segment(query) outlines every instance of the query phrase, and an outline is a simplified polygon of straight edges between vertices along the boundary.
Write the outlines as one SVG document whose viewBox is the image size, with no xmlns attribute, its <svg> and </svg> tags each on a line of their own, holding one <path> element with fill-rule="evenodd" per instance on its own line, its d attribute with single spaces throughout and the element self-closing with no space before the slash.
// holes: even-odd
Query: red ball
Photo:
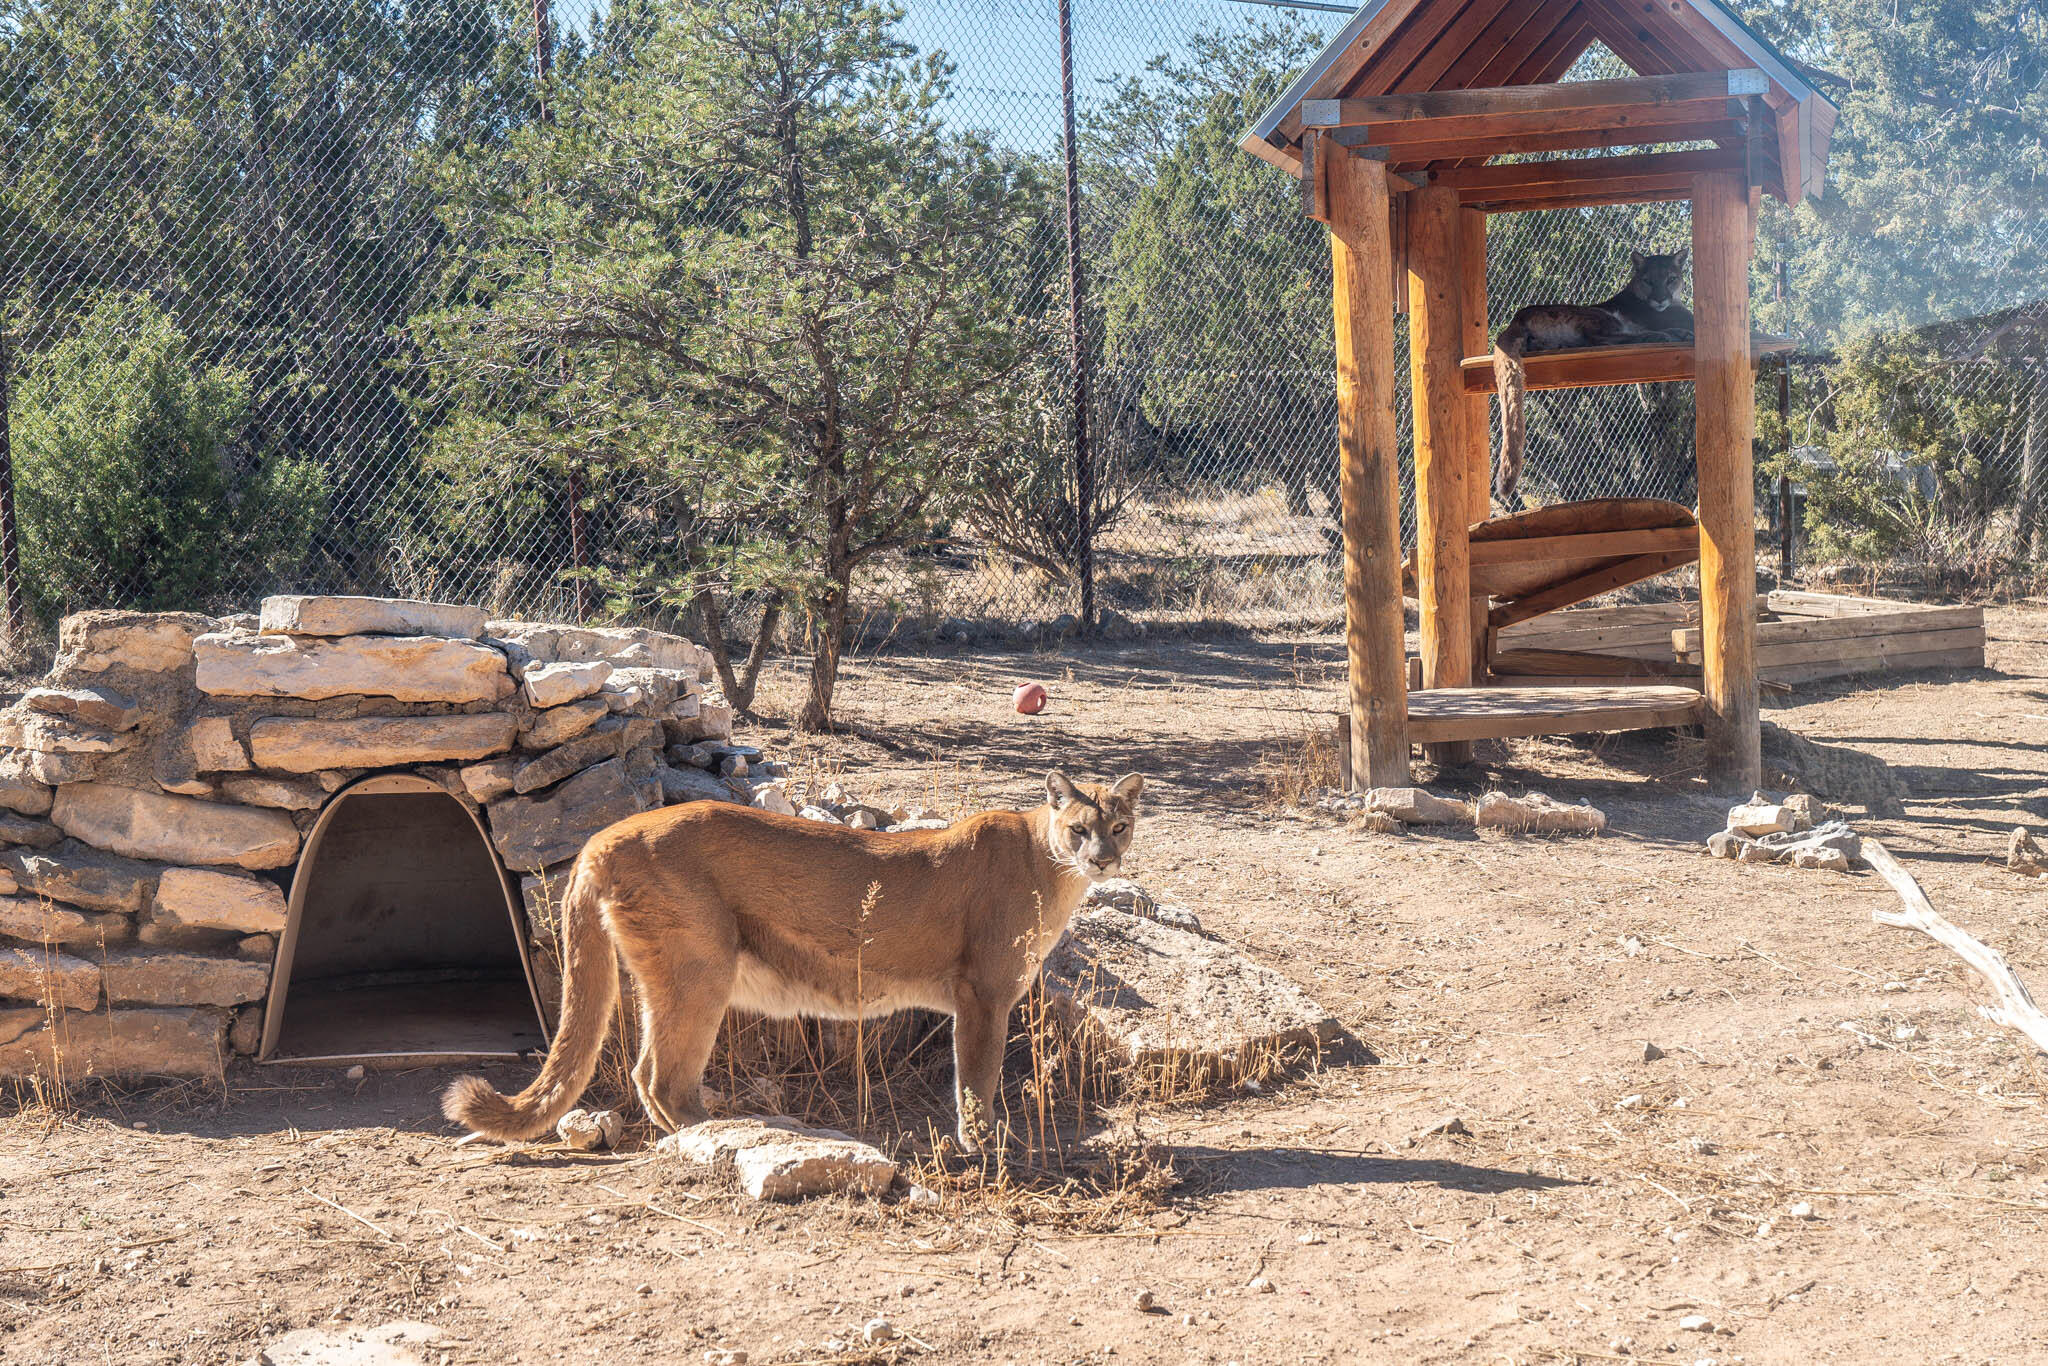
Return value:
<svg viewBox="0 0 2048 1366">
<path fill-rule="evenodd" d="M 1017 712 L 1028 715 L 1040 712 L 1049 700 L 1046 688 L 1041 684 L 1032 682 L 1017 686 L 1013 695 L 1013 702 Z"/>
</svg>

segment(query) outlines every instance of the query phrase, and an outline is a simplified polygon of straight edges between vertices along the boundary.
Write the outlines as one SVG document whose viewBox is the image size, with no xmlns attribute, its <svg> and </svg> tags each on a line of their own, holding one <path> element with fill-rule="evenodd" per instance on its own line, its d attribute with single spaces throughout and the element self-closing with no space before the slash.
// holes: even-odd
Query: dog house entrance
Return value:
<svg viewBox="0 0 2048 1366">
<path fill-rule="evenodd" d="M 449 1061 L 523 1056 L 546 1049 L 546 1041 L 528 967 L 527 946 L 515 895 L 479 822 L 469 809 L 429 781 L 402 774 L 362 779 L 333 797 L 308 835 L 292 884 L 288 921 L 275 963 L 259 1059 L 270 1062 Z"/>
</svg>

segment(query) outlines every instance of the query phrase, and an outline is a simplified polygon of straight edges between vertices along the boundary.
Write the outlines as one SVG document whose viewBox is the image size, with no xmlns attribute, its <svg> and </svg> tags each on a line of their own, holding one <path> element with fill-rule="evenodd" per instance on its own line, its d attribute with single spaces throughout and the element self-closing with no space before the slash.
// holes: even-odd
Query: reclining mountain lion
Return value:
<svg viewBox="0 0 2048 1366">
<path fill-rule="evenodd" d="M 1143 779 L 1133 773 L 1108 786 L 1076 785 L 1056 770 L 1046 777 L 1047 803 L 1029 812 L 985 811 L 940 830 L 892 833 L 863 831 L 716 802 L 695 802 L 633 816 L 593 836 L 574 865 L 563 902 L 564 982 L 560 1025 L 538 1078 L 515 1097 L 499 1095 L 483 1077 L 460 1077 L 443 1095 L 444 1114 L 486 1137 L 512 1142 L 545 1134 L 574 1106 L 592 1078 L 618 995 L 617 958 L 634 974 L 641 1006 L 642 1047 L 631 1078 L 653 1123 L 669 1132 L 703 1120 L 702 1076 L 728 1006 L 776 1017 L 856 1018 L 921 1007 L 953 1015 L 958 1139 L 973 1152 L 993 1115 L 1009 1017 L 1092 882 L 1116 875 L 1132 837 Z"/>
</svg>

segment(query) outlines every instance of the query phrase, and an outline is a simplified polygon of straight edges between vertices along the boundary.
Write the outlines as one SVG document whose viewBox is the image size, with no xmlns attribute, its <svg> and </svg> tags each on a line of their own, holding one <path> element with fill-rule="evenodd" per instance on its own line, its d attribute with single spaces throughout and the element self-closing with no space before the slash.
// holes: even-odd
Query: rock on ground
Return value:
<svg viewBox="0 0 2048 1366">
<path fill-rule="evenodd" d="M 1530 793 L 1520 797 L 1512 797 L 1504 793 L 1492 792 L 1482 795 L 1476 807 L 1475 824 L 1478 829 L 1497 829 L 1525 833 L 1598 833 L 1606 828 L 1605 814 L 1588 804 L 1562 804 L 1541 793 Z"/>
<path fill-rule="evenodd" d="M 70 614 L 60 621 L 58 652 L 51 674 L 58 677 L 120 669 L 154 673 L 174 673 L 193 665 L 193 640 L 216 627 L 214 619 L 191 613 L 155 613 L 108 610 Z"/>
<path fill-rule="evenodd" d="M 1084 909 L 1074 916 L 1066 936 L 1046 961 L 1045 985 L 1071 1024 L 1095 1037 L 1126 1062 L 1176 1071 L 1178 1075 L 1234 1076 L 1255 1070 L 1281 1050 L 1322 1047 L 1339 1039 L 1342 1029 L 1333 1017 L 1286 978 L 1220 942 L 1189 931 L 1117 911 Z"/>
<path fill-rule="evenodd" d="M 78 783 L 58 790 L 51 820 L 68 835 L 96 847 L 122 855 L 187 864 L 232 864 L 253 870 L 289 866 L 298 852 L 298 830 L 289 817 L 278 811 L 252 809 L 98 783 Z"/>
<path fill-rule="evenodd" d="M 880 1194 L 888 1189 L 896 1177 L 896 1164 L 872 1146 L 835 1130 L 805 1128 L 787 1117 L 710 1120 L 662 1138 L 656 1148 L 723 1171 L 730 1170 L 745 1193 L 757 1200 L 787 1200 L 846 1190 Z"/>
<path fill-rule="evenodd" d="M 370 1328 L 308 1328 L 288 1333 L 261 1348 L 252 1366 L 427 1366 L 431 1360 L 447 1360 L 446 1354 L 430 1354 L 426 1352 L 446 1336 L 441 1329 L 424 1323 L 401 1321 Z"/>
<path fill-rule="evenodd" d="M 479 607 L 419 600 L 352 596 L 275 595 L 262 600 L 258 622 L 261 632 L 329 637 L 356 635 L 432 636 L 472 639 L 482 634 L 487 614 Z"/>
</svg>

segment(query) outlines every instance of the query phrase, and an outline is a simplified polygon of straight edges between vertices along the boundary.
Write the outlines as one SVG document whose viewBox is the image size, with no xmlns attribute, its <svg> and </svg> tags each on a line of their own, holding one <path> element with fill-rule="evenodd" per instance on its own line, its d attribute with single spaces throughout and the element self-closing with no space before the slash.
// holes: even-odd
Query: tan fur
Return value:
<svg viewBox="0 0 2048 1366">
<path fill-rule="evenodd" d="M 1142 779 L 1132 774 L 1107 787 L 1078 787 L 1056 772 L 1047 776 L 1048 803 L 1030 812 L 986 812 L 933 832 L 867 832 L 715 802 L 691 803 L 629 818 L 592 837 L 575 864 L 563 903 L 564 982 L 561 1023 L 540 1075 L 516 1097 L 499 1096 L 482 1077 L 461 1078 L 443 1096 L 447 1116 L 486 1136 L 511 1141 L 543 1135 L 574 1105 L 595 1069 L 617 996 L 616 954 L 639 986 L 643 1044 L 632 1078 L 650 1120 L 670 1132 L 706 1118 L 700 1081 L 721 1021 L 730 1006 L 779 1017 L 855 1018 L 920 1007 L 953 1014 L 959 1138 L 972 1151 L 997 1093 L 1008 1018 L 1093 879 L 1115 875 L 1130 844 Z"/>
</svg>

